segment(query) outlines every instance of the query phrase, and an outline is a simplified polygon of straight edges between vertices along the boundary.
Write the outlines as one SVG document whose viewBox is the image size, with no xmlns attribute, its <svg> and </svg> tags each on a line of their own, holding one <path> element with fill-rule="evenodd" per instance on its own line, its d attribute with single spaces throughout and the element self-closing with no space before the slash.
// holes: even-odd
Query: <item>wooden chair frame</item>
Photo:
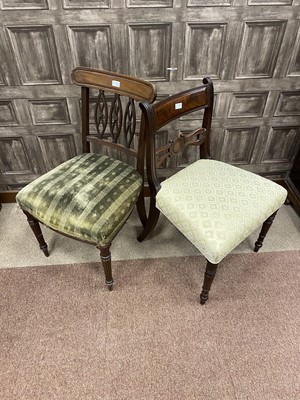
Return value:
<svg viewBox="0 0 300 400">
<path fill-rule="evenodd" d="M 85 67 L 78 67 L 72 70 L 72 76 L 73 83 L 81 87 L 81 93 L 82 109 L 81 113 L 82 121 L 82 145 L 83 153 L 89 153 L 91 150 L 91 143 L 114 149 L 136 159 L 136 169 L 144 179 L 145 159 L 145 145 L 144 136 L 139 134 L 138 149 L 137 151 L 131 148 L 133 138 L 136 133 L 136 117 L 134 105 L 134 101 L 138 102 L 143 101 L 151 103 L 155 101 L 157 93 L 155 87 L 151 82 L 145 81 L 135 77 L 114 72 L 98 70 Z M 99 90 L 98 100 L 96 104 L 94 117 L 98 135 L 91 135 L 89 117 L 90 111 L 90 89 L 95 89 Z M 143 226 L 145 226 L 147 219 L 144 198 L 144 191 L 141 191 L 137 204 L 137 210 Z M 108 107 L 104 92 L 112 93 L 115 97 L 114 98 L 112 107 L 108 113 Z M 129 99 L 125 110 L 124 121 L 122 119 L 122 107 L 120 107 L 120 95 Z M 124 128 L 124 136 L 130 132 L 130 140 L 125 140 L 125 145 L 120 142 L 122 125 Z M 98 115 L 99 110 L 104 117 L 102 121 L 102 128 L 100 131 Z M 142 119 L 140 129 L 141 133 L 144 129 Z M 104 109 L 100 110 L 101 99 L 102 100 Z M 106 127 L 109 127 L 109 135 L 106 134 Z"/>
<path fill-rule="evenodd" d="M 148 219 L 143 231 L 137 240 L 142 241 L 153 231 L 157 223 L 160 213 L 156 206 L 156 195 L 161 188 L 160 181 L 157 172 L 157 167 L 161 165 L 167 158 L 175 156 L 188 146 L 199 146 L 199 157 L 203 159 L 211 159 L 210 148 L 210 141 L 211 125 L 213 112 L 214 92 L 212 80 L 208 77 L 203 79 L 203 85 L 174 95 L 152 105 L 144 102 L 139 103 L 143 114 L 144 133 L 146 145 L 146 158 L 147 176 L 150 193 L 150 202 Z M 155 137 L 158 131 L 164 126 L 174 120 L 180 118 L 185 115 L 203 109 L 204 113 L 201 127 L 196 129 L 188 134 L 181 134 L 167 145 L 157 148 L 155 144 Z M 207 261 L 200 301 L 202 305 L 207 301 L 209 292 L 217 270 L 218 265 Z M 256 241 L 254 251 L 256 252 L 262 247 L 263 241 L 275 217 L 276 211 L 263 224 L 258 240 Z"/>
<path fill-rule="evenodd" d="M 176 94 L 156 103 L 151 106 L 145 102 L 141 102 L 140 105 L 142 112 L 142 120 L 144 128 L 144 140 L 146 144 L 146 161 L 147 177 L 150 194 L 150 202 L 148 219 L 143 231 L 137 239 L 142 242 L 154 229 L 158 220 L 160 212 L 156 207 L 156 195 L 160 188 L 160 180 L 157 173 L 157 167 L 167 158 L 175 156 L 187 146 L 199 146 L 199 158 L 211 159 L 210 150 L 210 137 L 213 108 L 214 91 L 212 82 L 210 78 L 203 78 L 204 85 Z M 164 126 L 172 121 L 185 115 L 204 108 L 204 114 L 201 128 L 198 128 L 188 134 L 182 134 L 165 146 L 156 149 L 155 141 L 155 137 L 158 131 Z"/>
<path fill-rule="evenodd" d="M 110 150 L 114 150 L 136 160 L 136 169 L 144 180 L 144 172 L 145 146 L 144 137 L 137 132 L 136 127 L 136 122 L 135 102 L 145 101 L 146 102 L 153 102 L 156 97 L 156 91 L 155 87 L 152 83 L 130 76 L 113 72 L 94 69 L 83 67 L 77 67 L 72 72 L 72 79 L 75 85 L 81 86 L 81 108 L 82 130 L 82 145 L 83 153 L 87 153 L 91 152 L 91 144 L 104 146 Z M 112 290 L 113 281 L 111 263 L 110 243 L 104 247 L 99 247 L 101 260 L 105 274 L 105 282 L 109 289 Z M 44 239 L 38 220 L 28 212 L 24 211 L 27 217 L 30 226 L 45 256 L 49 256 L 48 247 Z M 94 116 L 97 133 L 90 133 L 90 89 L 97 89 L 99 93 L 96 103 Z M 147 218 L 144 200 L 144 191 L 142 187 L 137 203 L 137 209 L 142 225 L 146 225 Z M 139 135 L 138 146 L 137 151 L 133 147 L 133 140 L 135 135 Z M 120 97 L 128 97 L 124 114 L 123 112 L 123 105 Z M 107 91 L 112 97 L 110 110 L 107 99 L 105 94 Z M 71 237 L 74 239 L 91 243 L 91 242 Z M 62 235 L 69 236 L 59 231 L 56 231 Z M 143 124 L 139 130 L 143 131 Z"/>
</svg>

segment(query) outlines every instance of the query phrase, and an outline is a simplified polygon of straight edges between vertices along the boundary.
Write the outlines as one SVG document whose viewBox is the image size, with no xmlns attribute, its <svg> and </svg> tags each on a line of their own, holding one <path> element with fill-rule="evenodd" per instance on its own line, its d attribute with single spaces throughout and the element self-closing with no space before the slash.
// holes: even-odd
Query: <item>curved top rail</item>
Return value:
<svg viewBox="0 0 300 400">
<path fill-rule="evenodd" d="M 154 113 L 156 126 L 156 130 L 160 129 L 161 127 L 175 119 L 177 119 L 198 109 L 213 107 L 213 84 L 210 78 L 203 78 L 203 85 L 198 87 L 186 90 L 168 97 L 152 106 L 152 109 Z"/>
<path fill-rule="evenodd" d="M 115 93 L 127 96 L 139 101 L 145 101 L 152 103 L 156 97 L 156 88 L 152 83 L 138 78 L 114 72 L 95 69 L 84 67 L 76 67 L 72 72 L 72 81 L 77 85 Z"/>
</svg>

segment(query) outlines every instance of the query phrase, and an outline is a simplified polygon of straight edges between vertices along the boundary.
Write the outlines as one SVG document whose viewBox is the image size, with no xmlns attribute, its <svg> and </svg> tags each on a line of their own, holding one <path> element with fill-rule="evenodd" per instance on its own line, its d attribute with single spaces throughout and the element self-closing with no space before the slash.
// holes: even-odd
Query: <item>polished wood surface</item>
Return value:
<svg viewBox="0 0 300 400">
<path fill-rule="evenodd" d="M 82 149 L 84 153 L 93 151 L 92 145 L 98 145 L 97 151 L 116 158 L 126 162 L 130 156 L 134 159 L 134 166 L 144 178 L 144 167 L 145 143 L 144 136 L 140 134 L 137 124 L 137 116 L 135 110 L 135 101 L 139 100 L 148 101 L 153 101 L 157 95 L 154 85 L 146 81 L 114 72 L 78 67 L 73 71 L 72 76 L 74 83 L 81 86 Z M 105 275 L 105 282 L 109 290 L 112 290 L 113 282 L 111 263 L 110 243 L 100 249 L 100 256 Z M 24 210 L 30 226 L 45 256 L 49 256 L 48 247 L 43 236 L 38 220 L 28 212 Z M 146 225 L 146 214 L 143 189 L 141 191 L 137 203 L 137 209 L 142 225 Z M 98 97 L 91 96 L 91 91 L 97 88 L 99 92 Z M 94 107 L 93 118 L 91 119 L 90 109 Z M 143 129 L 143 123 L 140 128 Z"/>
<path fill-rule="evenodd" d="M 143 140 L 146 145 L 146 162 L 147 176 L 150 194 L 150 202 L 149 215 L 144 230 L 138 238 L 142 242 L 152 231 L 156 225 L 159 216 L 159 212 L 155 205 L 155 197 L 160 187 L 160 180 L 157 166 L 161 164 L 162 160 L 162 156 L 169 159 L 181 152 L 188 146 L 198 146 L 198 158 L 211 158 L 210 151 L 210 135 L 213 110 L 214 94 L 213 84 L 211 78 L 204 78 L 201 86 L 171 96 L 166 99 L 151 105 L 145 102 L 141 102 L 142 116 L 145 126 Z M 193 112 L 199 112 L 200 110 L 204 111 L 202 126 L 191 132 L 180 134 L 167 146 L 163 146 L 156 148 L 156 134 L 160 129 L 174 120 L 179 119 Z"/>
<path fill-rule="evenodd" d="M 294 161 L 292 169 L 287 180 L 287 182 L 289 193 L 289 197 L 292 204 L 296 210 L 299 216 L 300 216 L 300 147 L 299 150 Z"/>
<path fill-rule="evenodd" d="M 158 173 L 159 170 L 164 163 L 172 166 L 172 159 L 178 157 L 182 153 L 187 151 L 192 147 L 198 149 L 196 152 L 197 159 L 202 158 L 211 159 L 210 146 L 210 139 L 214 100 L 214 89 L 212 80 L 209 78 L 203 78 L 203 85 L 171 96 L 155 104 L 141 103 L 143 122 L 145 126 L 143 138 L 146 144 L 146 163 L 147 173 L 150 195 L 149 215 L 144 230 L 138 238 L 141 242 L 152 232 L 156 225 L 159 217 L 160 212 L 156 207 L 156 196 L 161 187 L 161 178 Z M 186 116 L 192 113 L 195 114 L 193 119 L 197 119 L 199 126 L 191 132 L 177 132 L 177 136 L 166 145 L 160 146 L 157 145 L 159 135 L 164 131 L 166 125 L 170 124 L 175 120 L 186 120 Z M 214 279 L 219 264 L 213 264 L 207 260 L 207 264 L 204 276 L 204 280 L 202 290 L 200 296 L 200 302 L 203 306 L 208 299 L 210 289 Z M 262 247 L 264 239 L 275 217 L 276 211 L 264 222 L 258 239 L 255 244 L 254 252 L 257 252 Z M 189 158 L 183 168 L 191 162 Z M 199 110 L 203 112 L 203 117 L 199 114 Z M 172 171 L 176 173 L 176 169 Z"/>
<path fill-rule="evenodd" d="M 81 67 L 77 67 L 72 72 L 71 76 L 74 83 L 82 87 L 95 88 L 93 89 L 108 91 L 106 92 L 116 93 L 116 87 L 117 91 L 120 95 L 129 97 L 139 101 L 143 101 L 154 102 L 156 95 L 156 88 L 152 83 L 135 77 L 113 72 Z"/>
<path fill-rule="evenodd" d="M 274 220 L 277 213 L 277 211 L 271 215 L 264 223 L 260 232 L 259 237 L 255 243 L 255 247 L 253 251 L 258 252 L 261 247 L 262 247 L 263 243 L 264 240 Z"/>
</svg>

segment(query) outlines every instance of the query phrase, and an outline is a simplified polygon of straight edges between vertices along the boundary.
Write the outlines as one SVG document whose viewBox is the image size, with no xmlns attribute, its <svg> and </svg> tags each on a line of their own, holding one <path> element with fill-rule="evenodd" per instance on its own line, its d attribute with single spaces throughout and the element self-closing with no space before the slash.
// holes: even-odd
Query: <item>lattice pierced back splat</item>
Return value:
<svg viewBox="0 0 300 400">
<path fill-rule="evenodd" d="M 97 132 L 97 136 L 101 139 L 110 136 L 112 140 L 112 143 L 116 143 L 120 142 L 128 148 L 132 147 L 133 140 L 136 133 L 137 117 L 136 113 L 135 100 L 129 97 L 128 99 L 123 98 L 122 100 L 119 94 L 114 95 L 113 99 L 109 102 L 104 91 L 100 89 L 97 99 L 94 112 L 95 124 Z"/>
<path fill-rule="evenodd" d="M 73 82 L 82 87 L 82 121 L 83 151 L 88 153 L 91 149 L 91 145 L 101 145 L 101 152 L 104 145 L 109 149 L 104 152 L 119 158 L 122 152 L 127 157 L 131 158 L 133 157 L 138 158 L 138 153 L 143 153 L 143 150 L 140 151 L 140 144 L 138 138 L 136 103 L 140 101 L 153 102 L 156 97 L 156 89 L 152 83 L 130 76 L 107 71 L 98 70 L 82 67 L 78 67 L 73 70 L 72 74 Z M 93 111 L 92 122 L 90 113 L 93 107 Z M 96 94 L 94 94 L 96 88 Z"/>
</svg>

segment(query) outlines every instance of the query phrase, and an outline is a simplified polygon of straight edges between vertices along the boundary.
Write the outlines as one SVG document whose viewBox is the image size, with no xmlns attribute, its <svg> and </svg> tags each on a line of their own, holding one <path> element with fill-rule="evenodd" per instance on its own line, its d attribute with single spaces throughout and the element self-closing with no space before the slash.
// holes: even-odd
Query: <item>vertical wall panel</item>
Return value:
<svg viewBox="0 0 300 400">
<path fill-rule="evenodd" d="M 52 28 L 51 26 L 19 26 L 17 27 L 8 27 L 8 30 L 11 41 L 12 47 L 22 84 L 47 84 L 60 83 L 61 81 L 58 61 L 55 41 Z"/>
<path fill-rule="evenodd" d="M 170 24 L 139 24 L 137 25 L 133 24 L 128 26 L 129 32 L 129 36 L 130 68 L 133 74 L 143 79 L 159 81 L 163 81 L 168 79 L 167 66 L 169 68 L 171 44 L 171 28 Z"/>
<path fill-rule="evenodd" d="M 236 77 L 239 78 L 247 78 L 272 77 L 275 67 L 283 36 L 286 23 L 285 21 L 267 21 L 263 22 L 246 22 L 243 35 L 240 55 Z"/>
<path fill-rule="evenodd" d="M 295 41 L 295 45 L 291 50 L 290 55 L 291 53 L 291 58 L 288 70 L 288 76 L 300 76 L 300 22 L 297 36 Z"/>
<path fill-rule="evenodd" d="M 74 67 L 78 65 L 108 70 L 112 69 L 113 62 L 110 27 L 108 24 L 103 26 L 69 26 L 69 35 L 74 63 Z"/>
<path fill-rule="evenodd" d="M 41 151 L 44 155 L 44 161 L 47 169 L 49 170 L 53 168 L 76 155 L 76 150 L 73 135 L 53 135 L 47 134 L 45 135 L 39 135 L 38 139 Z"/>
<path fill-rule="evenodd" d="M 292 159 L 294 151 L 295 146 L 299 137 L 299 129 L 291 127 L 284 128 L 280 127 L 272 127 L 269 133 L 268 138 L 264 152 L 262 161 L 265 163 L 283 162 L 287 162 Z"/>
<path fill-rule="evenodd" d="M 224 145 L 221 157 L 223 161 L 236 165 L 250 164 L 258 132 L 259 127 L 254 127 L 252 128 L 237 128 L 227 129 L 225 133 Z"/>
<path fill-rule="evenodd" d="M 220 78 L 222 63 L 222 57 L 226 28 L 226 24 L 187 24 L 185 46 L 184 69 L 184 79 L 199 79 L 204 76 L 209 76 L 212 78 Z"/>
</svg>

